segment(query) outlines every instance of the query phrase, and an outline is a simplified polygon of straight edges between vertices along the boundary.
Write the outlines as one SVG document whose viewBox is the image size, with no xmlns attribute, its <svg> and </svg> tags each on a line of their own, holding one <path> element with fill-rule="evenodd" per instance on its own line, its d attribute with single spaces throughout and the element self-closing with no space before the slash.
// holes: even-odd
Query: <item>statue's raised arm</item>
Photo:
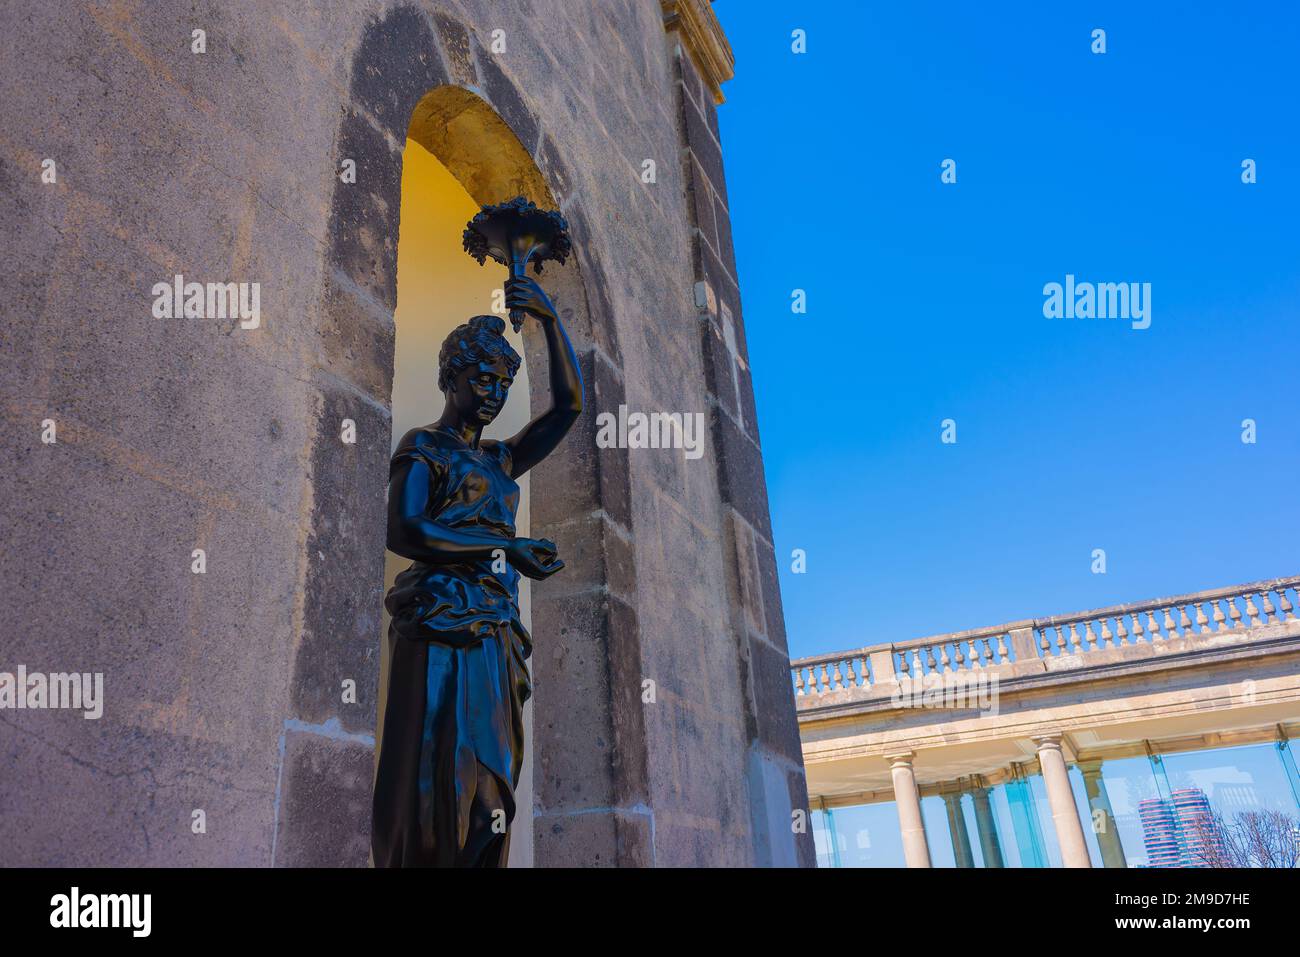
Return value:
<svg viewBox="0 0 1300 957">
<path fill-rule="evenodd" d="M 577 359 L 563 324 L 548 297 L 537 282 L 526 277 L 508 279 L 505 287 L 507 307 L 536 317 L 543 327 L 548 349 L 551 403 L 549 410 L 530 421 L 526 427 L 506 442 L 512 454 L 511 476 L 517 478 L 541 461 L 559 444 L 583 411 L 583 383 Z"/>
</svg>

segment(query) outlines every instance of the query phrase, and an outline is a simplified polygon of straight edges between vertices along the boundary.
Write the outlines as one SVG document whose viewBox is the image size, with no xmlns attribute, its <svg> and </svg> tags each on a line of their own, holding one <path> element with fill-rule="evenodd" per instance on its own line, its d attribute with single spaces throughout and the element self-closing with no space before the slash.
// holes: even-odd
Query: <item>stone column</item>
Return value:
<svg viewBox="0 0 1300 957">
<path fill-rule="evenodd" d="M 906 864 L 910 868 L 931 868 L 930 855 L 921 811 L 920 798 L 913 770 L 914 752 L 886 755 L 891 767 L 891 772 Z"/>
<path fill-rule="evenodd" d="M 961 791 L 950 791 L 942 794 L 946 806 L 951 838 L 957 868 L 971 868 L 975 867 L 972 849 L 961 805 Z"/>
<path fill-rule="evenodd" d="M 1061 734 L 1054 733 L 1034 737 L 1042 775 L 1064 866 L 1086 868 L 1091 866 L 1084 833 L 1077 812 L 1061 747 Z"/>
<path fill-rule="evenodd" d="M 1127 864 L 1104 782 L 1101 775 L 1102 760 L 1079 761 L 1089 806 L 1092 810 L 1095 822 L 1097 813 L 1101 811 L 1101 818 L 1094 826 L 1103 862 L 1105 868 L 1126 868 Z"/>
<path fill-rule="evenodd" d="M 971 792 L 974 804 L 977 831 L 985 868 L 1001 868 L 1005 866 L 990 800 L 991 787 L 975 787 Z"/>
</svg>

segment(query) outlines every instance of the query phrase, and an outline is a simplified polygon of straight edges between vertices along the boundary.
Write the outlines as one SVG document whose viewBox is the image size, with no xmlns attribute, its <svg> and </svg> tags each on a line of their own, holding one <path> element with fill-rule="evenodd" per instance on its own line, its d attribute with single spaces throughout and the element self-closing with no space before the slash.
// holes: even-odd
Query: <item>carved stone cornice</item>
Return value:
<svg viewBox="0 0 1300 957">
<path fill-rule="evenodd" d="M 709 3 L 704 0 L 661 0 L 665 30 L 678 32 L 683 49 L 690 55 L 717 104 L 725 102 L 720 85 L 734 76 L 734 53 Z"/>
</svg>

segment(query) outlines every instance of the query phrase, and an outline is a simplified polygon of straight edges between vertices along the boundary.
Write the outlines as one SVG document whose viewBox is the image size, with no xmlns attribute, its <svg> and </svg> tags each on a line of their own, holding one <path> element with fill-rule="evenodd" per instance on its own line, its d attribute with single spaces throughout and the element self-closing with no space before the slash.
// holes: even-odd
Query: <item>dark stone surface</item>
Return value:
<svg viewBox="0 0 1300 957">
<path fill-rule="evenodd" d="M 612 761 L 616 801 L 622 806 L 650 807 L 647 754 L 648 745 L 642 691 L 643 673 L 641 667 L 642 657 L 640 625 L 635 607 L 616 597 L 610 596 L 607 643 L 610 666 L 610 704 L 615 744 Z"/>
<path fill-rule="evenodd" d="M 610 708 L 610 598 L 596 591 L 552 598 L 539 589 L 532 603 L 534 646 L 531 664 L 537 701 L 556 701 L 555 707 L 534 710 L 534 803 L 539 809 L 556 812 L 612 805 L 617 790 L 613 770 L 615 741 L 614 720 Z"/>
<path fill-rule="evenodd" d="M 718 243 L 717 250 L 721 261 L 729 270 L 734 277 L 737 273 L 731 225 L 724 197 L 720 195 L 715 184 L 714 189 L 714 200 L 715 206 L 714 215 L 717 231 Z"/>
<path fill-rule="evenodd" d="M 402 5 L 392 9 L 381 19 L 371 21 L 353 58 L 351 74 L 351 96 L 354 104 L 370 113 L 399 144 L 405 141 L 412 111 L 421 98 L 432 88 L 449 81 L 450 76 L 442 60 L 429 21 L 416 5 Z"/>
<path fill-rule="evenodd" d="M 760 452 L 756 444 L 738 428 L 734 421 L 724 412 L 715 409 L 712 413 L 713 434 L 718 464 L 720 489 L 724 501 L 729 503 L 762 535 L 771 542 L 772 536 L 765 480 Z"/>
<path fill-rule="evenodd" d="M 682 114 L 687 146 L 703 170 L 705 176 L 715 192 L 721 199 L 724 206 L 728 205 L 721 149 L 701 111 L 691 102 L 684 100 L 682 106 Z"/>
<path fill-rule="evenodd" d="M 585 351 L 578 355 L 584 386 L 584 412 L 565 438 L 562 453 L 554 454 L 535 467 L 531 474 L 536 487 L 548 489 L 550 494 L 532 496 L 530 503 L 534 533 L 543 534 L 547 528 L 596 511 L 602 507 L 598 459 L 609 450 L 599 450 L 596 445 L 596 416 L 600 410 L 594 391 L 595 352 Z M 534 387 L 545 388 L 543 380 L 533 382 Z"/>
<path fill-rule="evenodd" d="M 757 739 L 760 744 L 797 766 L 802 765 L 802 754 L 796 717 L 788 656 L 756 637 L 749 640 L 749 663 L 751 707 L 756 719 Z M 790 707 L 782 707 L 788 699 Z"/>
<path fill-rule="evenodd" d="M 734 360 L 726 345 L 722 332 L 714 320 L 706 316 L 699 321 L 705 366 L 706 385 L 710 392 L 724 409 L 733 416 L 737 414 L 737 400 L 735 380 L 733 376 Z"/>
<path fill-rule="evenodd" d="M 488 99 L 515 133 L 526 148 L 532 151 L 538 142 L 539 125 L 536 116 L 526 103 L 517 86 L 506 74 L 498 61 L 490 52 L 481 49 L 478 60 L 479 74 Z"/>
<path fill-rule="evenodd" d="M 687 196 L 693 215 L 693 222 L 700 231 L 707 245 L 713 250 L 718 250 L 717 230 L 714 211 L 715 206 L 710 187 L 699 163 L 692 154 L 688 154 Z"/>
<path fill-rule="evenodd" d="M 464 25 L 443 10 L 434 9 L 433 18 L 439 35 L 446 64 L 453 82 L 466 86 L 478 86 L 478 79 L 475 63 L 475 42 Z"/>
<path fill-rule="evenodd" d="M 617 448 L 597 449 L 597 464 L 601 506 L 613 520 L 628 529 L 632 529 L 632 513 L 629 450 Z M 619 405 L 626 401 L 623 383 L 617 372 L 602 355 L 594 352 L 591 369 L 595 410 L 617 414 Z"/>
<path fill-rule="evenodd" d="M 812 830 L 811 811 L 805 774 L 801 766 L 788 770 L 786 776 L 791 808 L 804 811 L 806 824 L 804 833 L 794 835 L 798 866 L 812 868 L 817 867 L 816 849 Z"/>
<path fill-rule="evenodd" d="M 401 165 L 399 155 L 391 150 L 385 135 L 354 109 L 344 115 L 340 128 L 335 169 L 340 169 L 344 159 L 354 159 L 357 167 L 356 183 L 348 184 L 334 177 L 328 260 L 354 283 L 389 311 L 396 308 L 397 234 L 374 234 L 368 227 L 373 223 L 385 221 L 391 210 L 400 208 Z"/>
<path fill-rule="evenodd" d="M 325 277 L 319 308 L 320 320 L 317 330 L 324 370 L 341 380 L 356 386 L 376 403 L 386 404 L 391 391 L 393 373 L 394 327 L 391 314 L 344 277 L 333 275 Z"/>
<path fill-rule="evenodd" d="M 371 812 L 371 781 L 373 774 L 373 744 L 360 742 L 289 730 L 285 732 L 283 778 L 274 864 L 281 867 L 366 867 L 369 854 L 369 823 Z"/>
<path fill-rule="evenodd" d="M 741 418 L 745 432 L 761 449 L 761 444 L 758 425 L 758 417 L 752 384 L 752 375 L 747 363 L 737 365 L 737 379 L 739 386 L 739 395 L 741 399 Z M 739 340 L 739 330 L 737 329 L 737 337 Z"/>
<path fill-rule="evenodd" d="M 760 538 L 756 538 L 755 544 L 757 560 L 757 567 L 761 583 L 767 638 L 775 647 L 788 654 L 787 638 L 783 612 L 783 607 L 778 578 L 777 557 L 772 547 Z"/>
<path fill-rule="evenodd" d="M 732 273 L 724 266 L 714 250 L 696 237 L 692 244 L 693 263 L 697 276 L 706 280 L 714 290 L 719 303 L 719 321 L 721 321 L 721 307 L 725 304 L 731 316 L 738 353 L 743 360 L 748 361 L 747 343 L 738 287 Z"/>
<path fill-rule="evenodd" d="M 337 716 L 346 730 L 370 733 L 375 728 L 386 515 L 382 492 L 387 483 L 391 425 L 387 414 L 346 391 L 326 388 L 312 460 L 314 495 L 308 551 L 309 556 L 328 556 L 325 560 L 309 562 L 305 587 L 303 631 L 295 659 L 292 701 L 296 718 L 318 724 Z M 342 704 L 342 683 L 346 678 L 356 682 L 357 705 Z M 356 444 L 346 444 L 340 439 L 344 418 L 356 422 Z"/>
</svg>

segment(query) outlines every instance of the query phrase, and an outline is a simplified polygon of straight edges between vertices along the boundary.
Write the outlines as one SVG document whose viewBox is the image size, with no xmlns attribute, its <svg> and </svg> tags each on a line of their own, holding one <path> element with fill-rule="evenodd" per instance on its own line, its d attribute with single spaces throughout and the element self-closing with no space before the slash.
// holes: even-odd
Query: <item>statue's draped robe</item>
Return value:
<svg viewBox="0 0 1300 957">
<path fill-rule="evenodd" d="M 506 866 L 509 824 L 515 813 L 514 793 L 524 753 L 523 705 L 532 692 L 526 664 L 532 641 L 519 618 L 517 600 L 518 574 L 502 555 L 456 564 L 414 563 L 398 576 L 385 601 L 392 618 L 390 676 L 374 802 L 372 844 L 375 866 Z M 451 527 L 491 532 L 502 537 L 502 548 L 513 536 L 519 488 L 510 476 L 510 454 L 505 444 L 488 441 L 473 449 L 456 436 L 439 429 L 418 429 L 408 433 L 392 458 L 393 469 L 408 458 L 425 463 L 432 475 L 426 517 Z"/>
</svg>

